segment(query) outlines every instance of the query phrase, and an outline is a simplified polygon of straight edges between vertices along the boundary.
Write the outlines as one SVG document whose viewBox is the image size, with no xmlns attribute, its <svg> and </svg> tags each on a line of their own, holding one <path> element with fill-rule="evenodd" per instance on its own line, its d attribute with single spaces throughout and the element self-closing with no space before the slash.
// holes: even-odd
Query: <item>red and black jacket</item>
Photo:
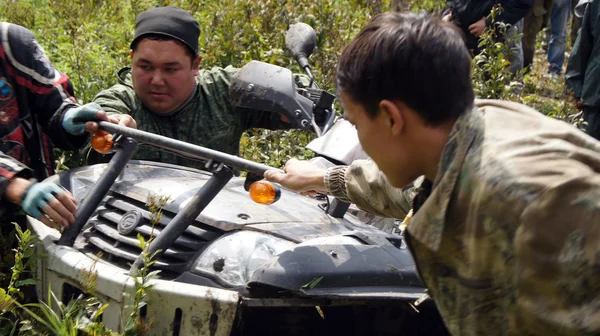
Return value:
<svg viewBox="0 0 600 336">
<path fill-rule="evenodd" d="M 88 141 L 87 135 L 75 136 L 66 133 L 61 126 L 64 113 L 69 109 L 78 106 L 73 96 L 73 88 L 69 78 L 55 68 L 35 39 L 33 33 L 27 29 L 18 25 L 0 22 L 0 191 L 0 201 L 2 201 L 8 181 L 15 176 L 32 177 L 41 180 L 54 173 L 53 167 L 54 163 L 53 146 L 65 149 L 79 149 Z"/>
</svg>

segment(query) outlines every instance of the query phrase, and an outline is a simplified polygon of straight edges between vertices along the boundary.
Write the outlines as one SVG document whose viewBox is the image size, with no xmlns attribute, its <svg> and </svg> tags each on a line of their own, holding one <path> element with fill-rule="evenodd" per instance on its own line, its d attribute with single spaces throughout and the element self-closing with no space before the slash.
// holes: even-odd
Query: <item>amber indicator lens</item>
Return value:
<svg viewBox="0 0 600 336">
<path fill-rule="evenodd" d="M 111 134 L 104 132 L 100 132 L 93 136 L 91 143 L 93 149 L 100 153 L 106 153 L 111 150 L 111 149 L 113 145 L 113 139 Z"/>
<path fill-rule="evenodd" d="M 279 188 L 269 182 L 260 180 L 255 182 L 250 185 L 249 192 L 251 198 L 254 202 L 265 205 L 273 204 L 275 202 L 279 199 L 281 193 Z"/>
</svg>

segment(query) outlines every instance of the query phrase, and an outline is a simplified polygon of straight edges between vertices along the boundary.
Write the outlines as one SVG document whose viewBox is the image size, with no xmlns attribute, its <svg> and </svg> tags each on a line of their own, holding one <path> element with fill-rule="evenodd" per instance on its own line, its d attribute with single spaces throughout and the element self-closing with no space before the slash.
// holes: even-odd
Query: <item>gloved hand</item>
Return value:
<svg viewBox="0 0 600 336">
<path fill-rule="evenodd" d="M 98 112 L 102 110 L 101 106 L 95 103 L 90 103 L 78 107 L 69 109 L 64 115 L 62 125 L 65 131 L 73 135 L 81 135 L 85 132 L 85 128 L 86 122 L 91 121 L 98 121 L 100 118 Z M 107 118 L 104 114 L 102 119 L 106 120 Z"/>
<path fill-rule="evenodd" d="M 21 208 L 29 215 L 41 221 L 49 227 L 56 227 L 56 223 L 61 226 L 65 227 L 74 222 L 74 215 L 76 211 L 75 200 L 69 192 L 56 184 L 47 182 L 35 183 L 28 188 L 21 203 Z M 50 218 L 54 220 L 53 223 Z"/>
</svg>

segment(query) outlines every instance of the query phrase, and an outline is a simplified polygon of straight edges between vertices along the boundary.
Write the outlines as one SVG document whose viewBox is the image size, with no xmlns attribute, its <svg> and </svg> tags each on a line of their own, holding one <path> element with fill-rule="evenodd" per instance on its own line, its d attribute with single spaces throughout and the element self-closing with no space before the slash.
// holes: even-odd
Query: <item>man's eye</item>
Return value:
<svg viewBox="0 0 600 336">
<path fill-rule="evenodd" d="M 152 68 L 148 65 L 141 65 L 139 66 L 142 70 L 147 71 L 151 69 Z"/>
<path fill-rule="evenodd" d="M 173 68 L 166 68 L 166 70 L 165 68 L 166 72 L 171 73 L 175 72 L 179 69 Z"/>
</svg>

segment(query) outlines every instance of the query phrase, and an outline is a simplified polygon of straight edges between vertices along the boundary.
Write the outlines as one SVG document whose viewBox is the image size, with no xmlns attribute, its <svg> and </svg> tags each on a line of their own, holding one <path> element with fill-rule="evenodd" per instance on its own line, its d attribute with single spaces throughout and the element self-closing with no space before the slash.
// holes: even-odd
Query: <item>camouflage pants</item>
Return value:
<svg viewBox="0 0 600 336">
<path fill-rule="evenodd" d="M 536 44 L 536 38 L 537 34 L 542 28 L 544 21 L 544 16 L 539 16 L 531 15 L 529 14 L 525 17 L 524 22 L 523 35 L 522 40 L 524 59 L 524 64 L 523 64 L 525 68 L 532 65 L 535 52 Z"/>
<path fill-rule="evenodd" d="M 522 45 L 523 43 L 523 56 L 524 60 L 523 65 L 524 68 L 528 67 L 532 65 L 536 47 L 536 36 L 547 24 L 553 4 L 552 0 L 534 0 L 533 7 L 527 14 L 524 19 L 523 28 Z"/>
</svg>

